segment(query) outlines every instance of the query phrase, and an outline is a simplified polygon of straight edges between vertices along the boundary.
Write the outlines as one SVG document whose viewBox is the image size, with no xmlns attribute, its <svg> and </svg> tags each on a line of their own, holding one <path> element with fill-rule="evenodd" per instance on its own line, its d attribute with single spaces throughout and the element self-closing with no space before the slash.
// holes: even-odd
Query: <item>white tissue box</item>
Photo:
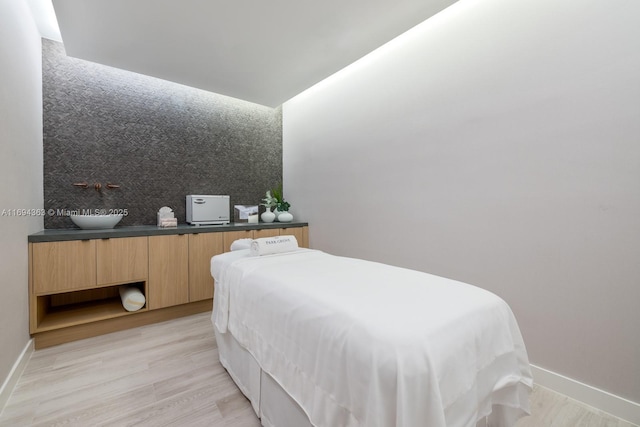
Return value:
<svg viewBox="0 0 640 427">
<path fill-rule="evenodd" d="M 241 205 L 234 205 L 234 222 L 249 222 L 249 217 L 253 216 L 258 214 L 259 207 L 257 205 L 253 206 Z"/>
</svg>

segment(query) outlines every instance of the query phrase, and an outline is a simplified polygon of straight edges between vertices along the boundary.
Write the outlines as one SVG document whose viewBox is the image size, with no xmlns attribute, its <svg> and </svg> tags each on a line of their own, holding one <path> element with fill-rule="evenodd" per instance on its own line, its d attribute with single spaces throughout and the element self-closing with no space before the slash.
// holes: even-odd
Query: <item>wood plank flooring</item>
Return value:
<svg viewBox="0 0 640 427">
<path fill-rule="evenodd" d="M 219 362 L 216 343 L 208 312 L 35 351 L 0 417 L 0 426 L 177 426 L 258 427 L 260 424 L 247 399 L 242 395 Z M 535 387 L 532 397 L 532 416 L 520 420 L 516 427 L 631 427 L 632 425 L 605 414 L 541 387 Z"/>
</svg>

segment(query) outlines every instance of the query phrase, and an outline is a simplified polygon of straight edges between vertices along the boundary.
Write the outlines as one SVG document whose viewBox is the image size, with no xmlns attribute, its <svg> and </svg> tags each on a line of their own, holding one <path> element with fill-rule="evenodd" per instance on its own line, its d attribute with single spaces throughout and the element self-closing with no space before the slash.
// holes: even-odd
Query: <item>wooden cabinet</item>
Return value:
<svg viewBox="0 0 640 427">
<path fill-rule="evenodd" d="M 241 230 L 239 231 L 234 231 L 224 232 L 223 235 L 224 252 L 230 251 L 230 246 L 235 240 L 247 238 L 254 238 L 254 230 Z"/>
<path fill-rule="evenodd" d="M 68 291 L 91 288 L 96 286 L 96 246 L 94 240 L 77 241 L 47 242 L 33 245 L 32 262 L 32 273 L 33 293 L 38 294 L 50 294 Z"/>
<path fill-rule="evenodd" d="M 119 238 L 101 239 L 96 241 L 97 284 L 101 285 L 106 284 L 127 283 L 143 281 L 147 281 L 148 271 L 148 248 L 147 237 L 129 237 L 125 238 Z"/>
<path fill-rule="evenodd" d="M 200 233 L 189 235 L 189 301 L 191 302 L 213 298 L 214 292 L 214 282 L 210 271 L 210 263 L 213 256 L 224 252 L 224 235 L 227 233 Z"/>
<path fill-rule="evenodd" d="M 163 236 L 149 236 L 149 293 L 147 300 L 150 310 L 188 303 L 189 299 L 188 267 L 189 263 L 188 235 L 165 235 Z"/>
<path fill-rule="evenodd" d="M 132 237 L 128 238 L 87 240 L 38 243 L 33 245 L 33 261 L 32 268 L 34 292 L 38 294 L 48 294 L 107 286 L 113 284 L 146 281 L 148 272 L 147 237 Z"/>
<path fill-rule="evenodd" d="M 146 236 L 131 238 L 80 240 L 70 241 L 30 243 L 30 332 L 36 334 L 66 329 L 132 314 L 123 308 L 118 289 L 123 284 L 136 286 L 146 295 L 147 291 L 146 284 L 148 268 Z M 65 339 L 77 338 L 71 333 Z M 146 306 L 139 311 L 148 311 Z"/>
<path fill-rule="evenodd" d="M 278 228 L 245 229 L 238 227 L 229 231 L 187 229 L 185 234 L 156 234 L 152 236 L 96 238 L 88 240 L 65 240 L 49 242 L 32 242 L 30 235 L 29 252 L 29 322 L 36 349 L 136 326 L 210 310 L 214 291 L 214 283 L 210 271 L 210 263 L 213 256 L 230 250 L 231 243 L 237 239 L 269 237 L 290 234 L 295 235 L 301 247 L 308 246 L 308 227 L 282 225 Z M 121 285 L 135 286 L 145 295 L 146 305 L 138 311 L 129 312 L 124 309 L 118 290 Z"/>
<path fill-rule="evenodd" d="M 253 239 L 272 237 L 281 235 L 280 234 L 281 229 L 274 228 L 270 228 L 272 229 L 266 229 L 254 230 L 253 233 Z"/>
</svg>

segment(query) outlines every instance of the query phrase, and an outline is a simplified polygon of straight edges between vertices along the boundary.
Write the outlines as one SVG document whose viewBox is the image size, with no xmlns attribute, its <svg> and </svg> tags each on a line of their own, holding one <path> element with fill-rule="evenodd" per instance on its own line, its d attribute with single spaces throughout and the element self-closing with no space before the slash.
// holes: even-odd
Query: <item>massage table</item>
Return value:
<svg viewBox="0 0 640 427">
<path fill-rule="evenodd" d="M 513 313 L 502 299 L 490 292 L 468 284 L 417 271 L 295 247 L 279 253 L 259 255 L 246 248 L 214 256 L 211 261 L 211 271 L 216 283 L 212 319 L 221 363 L 247 398 L 264 426 L 293 427 L 436 427 L 513 426 L 518 418 L 529 413 L 529 397 L 533 383 L 525 346 Z"/>
</svg>

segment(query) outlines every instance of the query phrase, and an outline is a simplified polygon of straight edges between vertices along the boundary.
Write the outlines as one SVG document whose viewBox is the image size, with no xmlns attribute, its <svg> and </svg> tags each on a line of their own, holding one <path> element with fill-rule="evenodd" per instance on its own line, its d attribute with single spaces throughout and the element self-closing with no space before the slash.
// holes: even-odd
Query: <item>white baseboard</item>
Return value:
<svg viewBox="0 0 640 427">
<path fill-rule="evenodd" d="M 0 414 L 1 414 L 12 393 L 14 388 L 23 372 L 34 350 L 33 339 L 30 339 L 20 355 L 16 361 L 4 382 L 0 388 Z"/>
<path fill-rule="evenodd" d="M 535 383 L 586 404 L 590 406 L 636 425 L 640 425 L 640 404 L 612 394 L 564 376 L 533 365 L 530 365 Z"/>
</svg>

